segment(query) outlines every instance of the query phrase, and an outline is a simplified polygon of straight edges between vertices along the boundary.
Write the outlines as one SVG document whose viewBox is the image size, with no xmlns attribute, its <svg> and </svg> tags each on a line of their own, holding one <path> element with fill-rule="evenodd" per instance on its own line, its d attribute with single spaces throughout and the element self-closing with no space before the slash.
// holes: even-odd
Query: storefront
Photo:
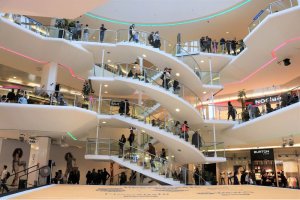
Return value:
<svg viewBox="0 0 300 200">
<path fill-rule="evenodd" d="M 282 172 L 286 178 L 287 182 L 286 187 L 295 189 L 299 189 L 300 173 L 300 147 L 285 147 L 287 148 L 263 149 L 244 150 L 236 151 L 226 151 L 226 157 L 227 161 L 223 163 L 218 163 L 216 167 L 217 177 L 218 184 L 226 185 L 229 184 L 233 184 L 232 176 L 234 175 L 234 171 L 238 173 L 238 179 L 241 180 L 241 174 L 244 172 L 251 172 L 255 173 L 255 177 L 256 179 L 255 184 L 260 185 L 262 184 L 262 174 L 265 174 L 266 178 L 265 185 L 270 186 L 277 186 L 281 187 L 286 186 L 282 183 L 281 176 Z"/>
<path fill-rule="evenodd" d="M 275 168 L 274 153 L 273 149 L 258 149 L 256 150 L 250 150 L 251 158 L 251 171 L 256 174 L 255 175 L 255 181 L 256 185 L 275 186 L 277 185 L 277 181 L 276 177 Z"/>
</svg>

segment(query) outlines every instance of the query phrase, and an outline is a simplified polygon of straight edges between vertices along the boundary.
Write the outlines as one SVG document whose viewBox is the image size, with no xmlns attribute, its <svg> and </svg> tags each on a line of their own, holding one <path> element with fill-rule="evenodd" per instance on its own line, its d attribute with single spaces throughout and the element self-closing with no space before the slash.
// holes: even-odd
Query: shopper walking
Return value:
<svg viewBox="0 0 300 200">
<path fill-rule="evenodd" d="M 188 142 L 189 134 L 188 136 L 189 127 L 187 121 L 184 121 L 184 122 L 181 127 L 181 138 L 184 138 L 186 142 L 187 140 Z"/>
<path fill-rule="evenodd" d="M 236 111 L 234 107 L 232 105 L 230 101 L 228 101 L 228 121 L 231 115 L 233 121 L 235 121 L 236 117 Z"/>
<path fill-rule="evenodd" d="M 135 24 L 132 24 L 129 28 L 129 42 L 132 40 L 136 31 L 135 30 Z"/>
<path fill-rule="evenodd" d="M 149 145 L 148 151 L 147 152 L 149 153 L 150 159 L 151 171 L 153 172 L 155 169 L 155 165 L 154 160 L 156 156 L 156 152 L 155 148 L 152 144 L 152 143 L 147 144 Z"/>
</svg>

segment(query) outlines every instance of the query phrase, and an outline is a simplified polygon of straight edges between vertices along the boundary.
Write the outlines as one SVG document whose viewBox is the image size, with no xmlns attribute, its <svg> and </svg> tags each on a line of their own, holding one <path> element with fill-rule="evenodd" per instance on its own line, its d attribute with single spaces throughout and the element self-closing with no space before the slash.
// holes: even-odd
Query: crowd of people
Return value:
<svg viewBox="0 0 300 200">
<path fill-rule="evenodd" d="M 29 104 L 34 104 L 34 103 L 29 97 L 31 96 L 25 90 L 17 89 L 17 92 L 15 92 L 15 89 L 10 89 L 12 90 L 8 92 L 7 95 L 2 95 L 0 101 L 1 102 L 6 103 L 10 103 Z M 66 106 L 67 104 L 67 102 L 66 102 L 63 94 L 58 91 L 56 91 L 49 95 L 47 92 L 40 90 L 35 90 L 33 93 L 34 95 L 49 99 L 49 104 L 51 105 L 55 105 Z"/>
<path fill-rule="evenodd" d="M 106 185 L 107 180 L 111 177 L 109 173 L 107 172 L 106 168 L 102 169 L 104 170 L 100 169 L 96 171 L 94 168 L 92 171 L 88 171 L 86 175 L 86 184 L 89 185 Z"/>
<path fill-rule="evenodd" d="M 237 55 L 237 52 L 241 52 L 245 49 L 245 45 L 243 41 L 243 40 L 238 41 L 234 38 L 233 40 L 226 40 L 223 38 L 222 38 L 218 41 L 214 39 L 213 41 L 210 37 L 206 36 L 207 37 L 201 37 L 200 42 L 200 50 L 203 52 L 214 53 L 218 53 L 220 47 L 220 52 L 222 53 L 226 53 L 229 55 Z"/>
<path fill-rule="evenodd" d="M 2 95 L 1 100 L 1 102 L 8 103 L 13 103 L 28 104 L 28 97 L 27 92 L 22 90 L 18 89 L 16 93 L 15 93 L 14 89 L 10 89 L 12 90 L 8 92 L 7 95 Z"/>
<path fill-rule="evenodd" d="M 243 121 L 247 121 L 252 120 L 263 115 L 267 114 L 280 109 L 299 102 L 299 97 L 296 93 L 290 92 L 281 95 L 280 96 L 280 103 L 277 103 L 275 108 L 272 108 L 271 104 L 268 100 L 265 104 L 261 105 L 257 105 L 256 106 L 254 102 L 248 102 L 246 106 L 244 111 L 241 114 L 241 120 Z M 227 120 L 231 119 L 229 118 L 231 117 L 233 121 L 236 121 L 237 111 L 234 107 L 230 101 L 228 101 L 228 115 Z M 262 111 L 260 111 L 259 106 L 262 106 Z"/>
</svg>

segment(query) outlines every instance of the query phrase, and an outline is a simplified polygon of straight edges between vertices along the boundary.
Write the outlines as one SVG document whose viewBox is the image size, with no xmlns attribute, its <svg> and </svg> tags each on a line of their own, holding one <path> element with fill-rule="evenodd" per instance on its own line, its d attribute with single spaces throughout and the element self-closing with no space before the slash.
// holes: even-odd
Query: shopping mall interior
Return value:
<svg viewBox="0 0 300 200">
<path fill-rule="evenodd" d="M 0 199 L 232 199 L 300 199 L 300 25 L 300 0 L 84 0 L 47 1 L 29 0 L 24 1 L 10 0 L 1 0 L 0 8 Z"/>
</svg>

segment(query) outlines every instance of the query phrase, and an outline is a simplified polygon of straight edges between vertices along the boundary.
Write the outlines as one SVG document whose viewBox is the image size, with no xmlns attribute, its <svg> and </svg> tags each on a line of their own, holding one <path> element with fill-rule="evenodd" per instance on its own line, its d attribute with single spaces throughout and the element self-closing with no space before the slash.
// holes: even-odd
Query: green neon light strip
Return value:
<svg viewBox="0 0 300 200">
<path fill-rule="evenodd" d="M 78 139 L 73 135 L 71 134 L 73 133 L 68 132 L 67 133 L 72 139 L 76 141 Z"/>
<path fill-rule="evenodd" d="M 179 22 L 172 23 L 158 24 L 150 24 L 136 23 L 136 26 L 141 26 L 148 27 L 155 26 L 159 27 L 170 26 L 175 26 L 193 23 L 197 22 L 204 21 L 217 17 L 224 15 L 233 11 L 251 2 L 253 0 L 245 0 L 245 1 L 231 8 L 226 10 L 209 16 L 202 18 L 198 18 L 196 19 Z M 86 13 L 85 16 L 95 19 L 104 21 L 112 23 L 126 25 L 130 25 L 135 22 L 129 23 L 131 22 L 126 22 L 110 19 L 98 16 L 91 13 Z"/>
</svg>

